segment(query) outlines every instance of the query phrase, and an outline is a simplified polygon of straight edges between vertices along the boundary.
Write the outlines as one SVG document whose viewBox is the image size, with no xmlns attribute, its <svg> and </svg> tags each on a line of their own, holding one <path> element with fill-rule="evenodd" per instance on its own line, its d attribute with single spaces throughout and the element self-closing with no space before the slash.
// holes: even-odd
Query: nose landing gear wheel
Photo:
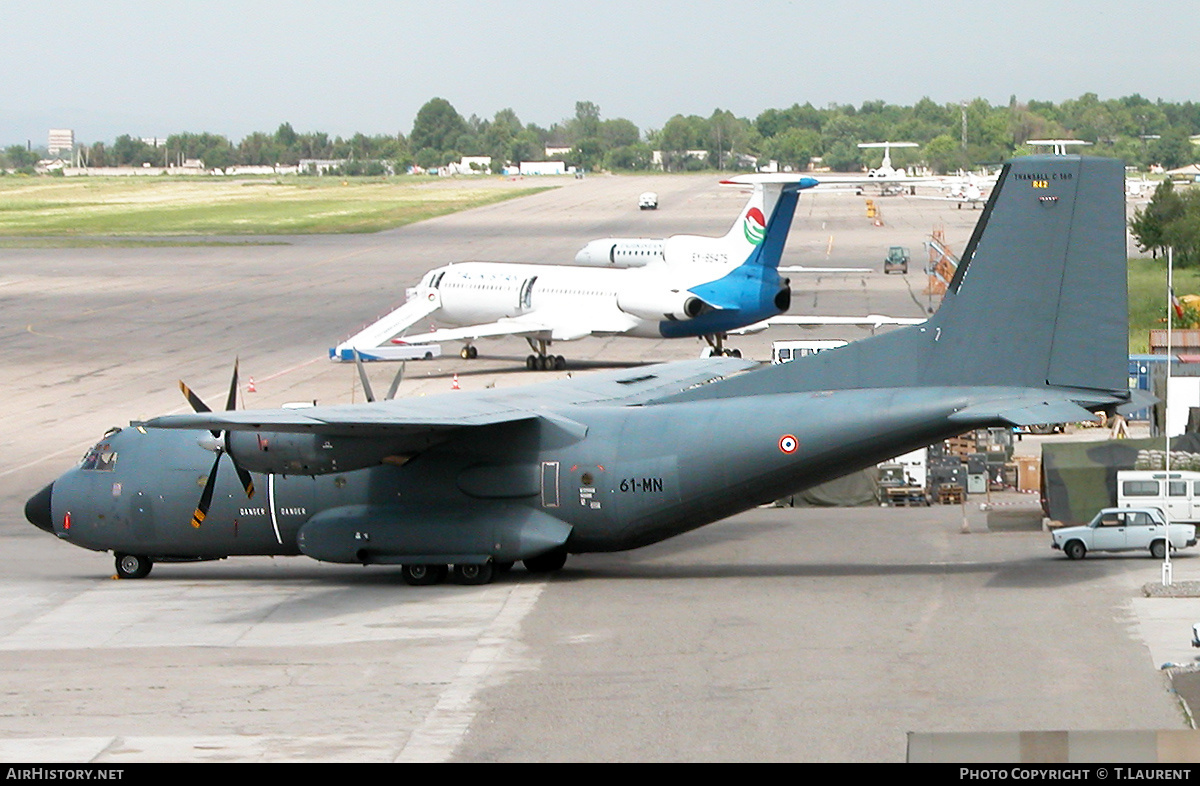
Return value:
<svg viewBox="0 0 1200 786">
<path fill-rule="evenodd" d="M 151 571 L 153 563 L 150 557 L 118 553 L 115 557 L 115 565 L 117 576 L 123 579 L 138 579 L 146 577 Z"/>
</svg>

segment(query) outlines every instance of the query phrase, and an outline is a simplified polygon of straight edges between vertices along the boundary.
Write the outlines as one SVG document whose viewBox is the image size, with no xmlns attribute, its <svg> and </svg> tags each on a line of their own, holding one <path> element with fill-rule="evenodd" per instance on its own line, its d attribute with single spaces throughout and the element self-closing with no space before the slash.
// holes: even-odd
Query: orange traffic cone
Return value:
<svg viewBox="0 0 1200 786">
<path fill-rule="evenodd" d="M 453 376 L 452 386 L 452 390 L 460 390 L 460 386 L 457 373 Z"/>
<path fill-rule="evenodd" d="M 246 392 L 251 393 L 256 392 L 256 388 L 255 383 L 253 377 L 250 377 L 248 383 Z"/>
</svg>

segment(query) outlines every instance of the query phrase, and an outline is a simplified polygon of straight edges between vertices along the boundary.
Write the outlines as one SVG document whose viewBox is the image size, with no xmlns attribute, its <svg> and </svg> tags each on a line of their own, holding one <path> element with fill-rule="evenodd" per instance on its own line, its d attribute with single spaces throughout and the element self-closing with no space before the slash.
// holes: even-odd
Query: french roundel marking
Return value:
<svg viewBox="0 0 1200 786">
<path fill-rule="evenodd" d="M 794 435 L 786 434 L 781 437 L 778 444 L 780 451 L 789 455 L 795 452 L 798 448 L 798 441 Z"/>
</svg>

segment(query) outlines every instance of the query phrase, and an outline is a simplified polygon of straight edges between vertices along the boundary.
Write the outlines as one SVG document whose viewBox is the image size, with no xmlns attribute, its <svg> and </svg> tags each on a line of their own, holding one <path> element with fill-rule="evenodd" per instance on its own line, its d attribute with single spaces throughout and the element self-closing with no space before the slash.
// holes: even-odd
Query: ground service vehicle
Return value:
<svg viewBox="0 0 1200 786">
<path fill-rule="evenodd" d="M 884 273 L 889 274 L 893 272 L 898 272 L 902 274 L 907 274 L 909 255 L 907 249 L 897 246 L 891 246 L 889 250 L 884 262 Z"/>
<path fill-rule="evenodd" d="M 837 339 L 828 339 L 824 340 L 784 340 L 772 342 L 772 363 L 776 364 L 788 362 L 820 352 L 846 345 L 848 341 Z"/>
</svg>

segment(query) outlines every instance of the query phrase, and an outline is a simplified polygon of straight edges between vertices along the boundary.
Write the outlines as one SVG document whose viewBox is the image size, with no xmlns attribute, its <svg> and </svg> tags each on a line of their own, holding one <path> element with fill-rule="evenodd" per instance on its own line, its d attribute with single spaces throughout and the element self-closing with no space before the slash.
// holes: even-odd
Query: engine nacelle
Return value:
<svg viewBox="0 0 1200 786">
<path fill-rule="evenodd" d="M 606 238 L 589 242 L 576 254 L 575 265 L 589 267 L 630 268 L 643 267 L 653 261 L 662 259 L 665 241 L 652 239 L 618 238 Z"/>
<path fill-rule="evenodd" d="M 652 320 L 688 320 L 693 319 L 705 311 L 707 305 L 702 300 L 686 290 L 653 289 L 648 291 L 630 290 L 619 292 L 617 296 L 617 305 L 624 312 L 643 319 Z"/>
<path fill-rule="evenodd" d="M 226 436 L 226 448 L 240 467 L 252 472 L 285 475 L 318 475 L 352 471 L 380 465 L 386 461 L 402 463 L 422 446 L 406 445 L 370 437 L 331 436 L 309 433 L 229 431 Z"/>
</svg>

